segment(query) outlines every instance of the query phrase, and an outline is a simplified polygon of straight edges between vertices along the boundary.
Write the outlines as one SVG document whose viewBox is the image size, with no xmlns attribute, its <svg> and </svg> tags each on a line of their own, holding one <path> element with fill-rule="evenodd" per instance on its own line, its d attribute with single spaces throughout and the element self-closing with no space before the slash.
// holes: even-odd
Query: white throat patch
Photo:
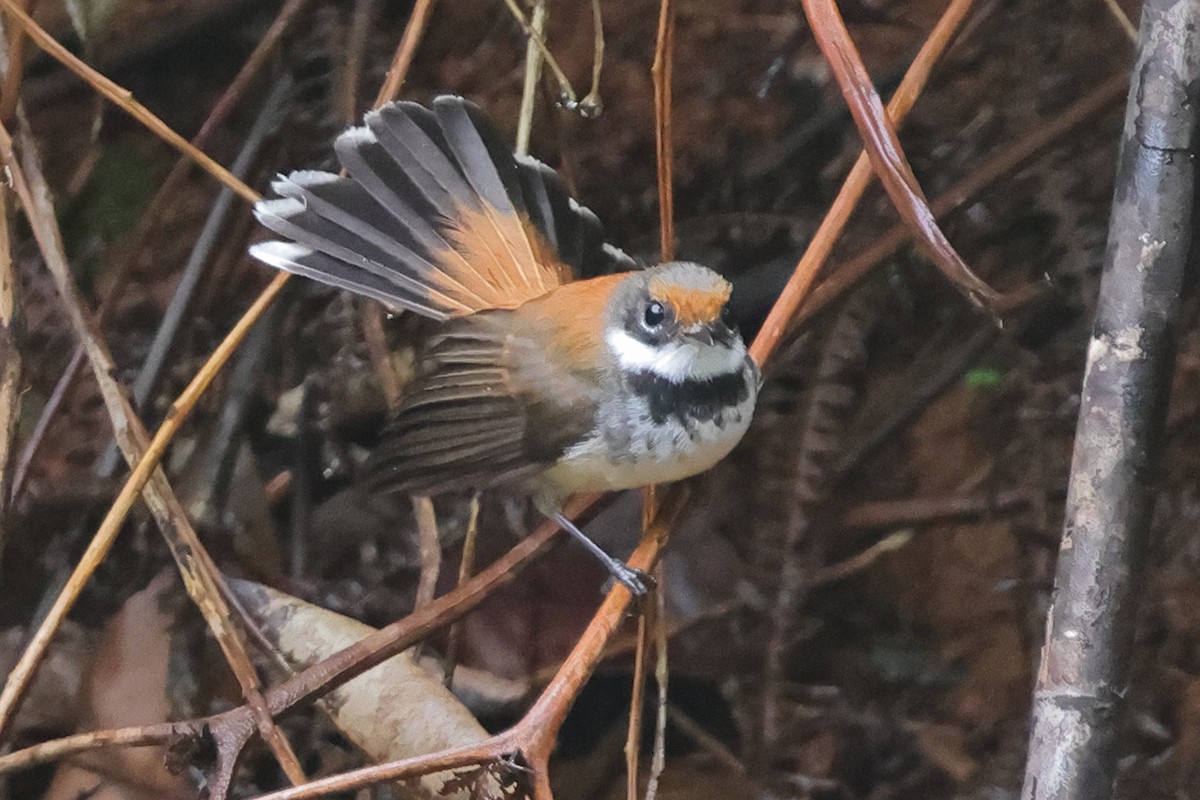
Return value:
<svg viewBox="0 0 1200 800">
<path fill-rule="evenodd" d="M 631 372 L 648 371 L 673 383 L 681 383 L 688 380 L 703 380 L 737 372 L 741 367 L 746 355 L 746 348 L 740 337 L 735 339 L 732 346 L 704 345 L 698 342 L 673 342 L 657 347 L 640 341 L 620 329 L 610 329 L 606 335 L 606 343 L 622 369 Z"/>
</svg>

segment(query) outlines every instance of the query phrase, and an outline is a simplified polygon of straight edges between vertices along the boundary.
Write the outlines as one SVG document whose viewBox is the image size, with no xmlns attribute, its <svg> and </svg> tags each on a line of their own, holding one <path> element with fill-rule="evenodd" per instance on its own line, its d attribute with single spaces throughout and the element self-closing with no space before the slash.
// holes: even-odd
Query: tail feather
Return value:
<svg viewBox="0 0 1200 800">
<path fill-rule="evenodd" d="M 255 211 L 262 224 L 291 242 L 268 242 L 252 247 L 252 254 L 266 263 L 441 320 L 491 308 L 511 308 L 544 294 L 573 275 L 583 277 L 633 269 L 633 260 L 606 242 L 597 217 L 570 198 L 555 171 L 531 158 L 516 158 L 475 107 L 458 97 L 440 97 L 431 110 L 409 102 L 392 103 L 366 115 L 364 126 L 350 129 L 337 138 L 334 147 L 349 177 L 314 171 L 296 171 L 272 184 L 279 198 L 259 203 Z"/>
</svg>

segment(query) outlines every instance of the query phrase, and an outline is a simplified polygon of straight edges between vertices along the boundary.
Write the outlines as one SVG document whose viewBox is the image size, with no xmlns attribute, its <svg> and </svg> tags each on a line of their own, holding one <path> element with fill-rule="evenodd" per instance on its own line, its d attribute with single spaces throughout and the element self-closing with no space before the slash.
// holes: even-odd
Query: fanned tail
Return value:
<svg viewBox="0 0 1200 800">
<path fill-rule="evenodd" d="M 632 259 L 607 243 L 597 217 L 571 199 L 554 170 L 531 158 L 516 158 L 474 105 L 456 96 L 435 99 L 432 110 L 410 102 L 393 103 L 365 115 L 365 126 L 347 129 L 334 144 L 348 177 L 317 171 L 297 171 L 274 182 L 275 197 L 255 206 L 258 220 L 288 241 L 269 241 L 251 247 L 252 255 L 270 265 L 437 319 L 446 319 L 490 308 L 512 308 L 546 293 L 567 280 L 635 268 Z"/>
</svg>

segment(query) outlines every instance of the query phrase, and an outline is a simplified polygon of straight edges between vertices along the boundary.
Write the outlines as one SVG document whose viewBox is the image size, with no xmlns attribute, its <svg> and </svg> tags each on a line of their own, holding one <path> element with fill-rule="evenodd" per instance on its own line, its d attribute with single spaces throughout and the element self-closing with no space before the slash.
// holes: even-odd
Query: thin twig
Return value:
<svg viewBox="0 0 1200 800">
<path fill-rule="evenodd" d="M 674 20 L 675 14 L 673 0 L 661 0 L 657 34 L 655 56 L 651 70 L 654 87 L 654 98 L 656 114 L 656 127 L 655 131 L 657 175 L 659 196 L 660 244 L 660 259 L 664 262 L 673 261 L 675 250 L 673 199 L 672 79 L 675 29 Z"/>
<path fill-rule="evenodd" d="M 706 730 L 688 714 L 673 703 L 669 708 L 672 728 L 683 734 L 701 747 L 720 763 L 738 775 L 745 775 L 748 771 L 746 765 L 721 741 Z"/>
<path fill-rule="evenodd" d="M 866 569 L 878 561 L 883 555 L 897 551 L 907 545 L 912 539 L 912 534 L 906 530 L 892 534 L 866 548 L 859 553 L 844 560 L 824 566 L 815 572 L 809 580 L 809 588 L 815 588 L 843 580 Z"/>
<path fill-rule="evenodd" d="M 993 494 L 958 495 L 908 498 L 896 500 L 880 500 L 861 503 L 846 510 L 839 523 L 843 528 L 867 530 L 917 526 L 956 519 L 971 518 L 1004 513 L 1026 508 L 1035 502 L 1035 496 L 1028 491 L 1017 489 Z"/>
<path fill-rule="evenodd" d="M 869 157 L 865 151 L 860 154 L 779 298 L 771 310 L 750 350 L 751 355 L 761 366 L 766 364 L 768 352 L 773 349 L 808 296 L 812 284 L 873 177 Z M 973 5 L 974 0 L 952 0 L 920 49 L 888 104 L 887 115 L 898 126 L 904 121 L 927 82 L 933 67 L 953 39 L 955 34 Z"/>
<path fill-rule="evenodd" d="M 419 539 L 420 572 L 414 605 L 419 608 L 431 602 L 435 596 L 442 560 L 441 545 L 435 510 L 432 500 L 428 496 L 412 495 L 411 502 L 417 524 Z"/>
<path fill-rule="evenodd" d="M 199 736 L 203 729 L 206 719 L 181 722 L 173 722 L 81 733 L 38 744 L 0 756 L 0 774 L 19 771 L 84 753 L 115 747 L 138 747 L 167 745 L 185 736 Z"/>
<path fill-rule="evenodd" d="M 20 416 L 21 398 L 20 386 L 21 372 L 21 354 L 16 342 L 17 306 L 15 298 L 16 282 L 13 266 L 9 227 L 9 189 L 0 186 L 0 560 L 2 560 L 6 542 L 8 499 L 11 495 L 10 486 L 16 486 L 10 467 L 13 463 L 16 428 Z"/>
<path fill-rule="evenodd" d="M 345 125 L 354 124 L 358 116 L 358 91 L 371 23 L 375 13 L 376 0 L 356 0 L 346 38 L 345 56 L 341 63 L 340 80 L 340 92 L 335 100 L 338 116 Z"/>
<path fill-rule="evenodd" d="M 377 95 L 374 105 L 378 107 L 394 99 L 398 96 L 408 72 L 418 46 L 426 30 L 435 0 L 416 0 L 411 14 L 383 83 Z"/>
<path fill-rule="evenodd" d="M 16 110 L 19 97 L 20 87 L 24 73 L 25 61 L 24 57 L 25 35 L 19 26 L 4 25 L 3 30 L 6 39 L 5 58 L 8 68 L 3 77 L 3 84 L 0 90 L 0 121 L 8 124 Z M 31 0 L 21 0 L 23 10 L 30 10 Z"/>
<path fill-rule="evenodd" d="M 23 491 L 33 459 L 58 410 L 66 397 L 75 377 L 85 360 L 84 346 L 78 345 L 64 372 L 59 378 L 35 424 L 22 448 L 14 470 L 10 493 L 10 497 L 15 500 Z"/>
<path fill-rule="evenodd" d="M 974 273 L 958 253 L 942 231 L 908 162 L 893 126 L 857 49 L 845 26 L 835 0 L 801 0 L 814 37 L 820 47 L 842 92 L 875 171 L 901 217 L 913 230 L 915 238 L 934 265 L 972 302 L 996 317 L 1014 305 L 1014 298 L 999 294 Z"/>
<path fill-rule="evenodd" d="M 657 585 L 654 593 L 655 611 L 653 615 L 653 631 L 655 655 L 655 678 L 657 695 L 653 752 L 645 796 L 646 800 L 655 800 L 658 790 L 661 776 L 665 768 L 666 735 L 668 716 L 669 663 L 668 654 L 668 634 L 666 616 L 664 583 L 665 574 L 660 564 L 657 570 Z"/>
<path fill-rule="evenodd" d="M 1117 75 L 1105 81 L 1067 109 L 980 164 L 967 176 L 944 191 L 929 205 L 939 219 L 970 204 L 1005 176 L 1016 171 L 1049 148 L 1060 142 L 1063 137 L 1113 105 L 1124 95 L 1128 82 L 1126 75 Z M 827 307 L 860 281 L 877 265 L 892 255 L 911 240 L 911 230 L 902 223 L 888 230 L 865 250 L 837 267 L 831 276 L 815 287 L 806 299 L 802 298 L 799 310 L 790 324 L 783 322 L 786 327 L 801 325 Z"/>
<path fill-rule="evenodd" d="M 602 12 L 599 0 L 592 0 L 593 32 L 593 56 L 591 86 L 588 93 L 580 102 L 580 109 L 585 116 L 597 116 L 603 111 L 603 104 L 600 92 L 600 84 L 604 58 L 605 45 Z"/>
<path fill-rule="evenodd" d="M 135 100 L 131 93 L 85 63 L 58 42 L 12 0 L 0 0 L 0 4 L 12 19 L 16 21 L 42 50 L 78 75 L 101 94 L 141 123 L 165 142 L 190 158 L 201 167 L 248 202 L 255 203 L 260 196 L 243 182 L 237 179 L 222 166 L 177 133 L 164 122 Z"/>
<path fill-rule="evenodd" d="M 624 750 L 626 769 L 626 800 L 637 800 L 638 796 L 639 761 L 645 689 L 647 674 L 646 662 L 648 653 L 651 649 L 651 630 L 649 626 L 651 614 L 643 614 L 638 617 L 637 625 L 635 658 L 630 696 L 630 704 Z"/>
<path fill-rule="evenodd" d="M 542 38 L 545 30 L 547 13 L 546 0 L 535 0 L 532 18 L 531 28 L 533 35 L 527 39 L 522 95 L 515 144 L 515 152 L 519 155 L 528 155 L 538 82 L 541 74 L 542 56 L 537 44 Z"/>
<path fill-rule="evenodd" d="M 21 113 L 24 158 L 18 162 L 8 131 L 0 125 L 0 152 L 77 337 L 82 340 L 124 456 L 132 465 L 145 451 L 148 436 L 115 378 L 116 367 L 105 343 L 89 318 L 67 262 L 49 194 L 27 127 Z M 187 590 L 213 632 L 252 709 L 259 729 L 291 781 L 302 782 L 306 780 L 294 753 L 267 713 L 259 682 L 239 631 L 231 625 L 231 615 L 218 586 L 221 579 L 161 470 L 157 470 L 145 498 L 178 565 Z M 11 721 L 51 640 L 94 569 L 115 539 L 115 534 L 104 539 L 98 534 L 86 551 L 94 557 L 82 559 L 0 692 L 0 736 Z"/>
<path fill-rule="evenodd" d="M 472 494 L 469 506 L 468 521 L 462 547 L 456 586 L 462 586 L 473 576 L 475 566 L 479 516 L 481 509 L 481 493 L 477 491 Z M 462 626 L 455 622 L 448 631 L 445 659 L 445 684 L 448 688 L 452 687 L 456 665 L 459 661 L 463 635 Z"/>
<path fill-rule="evenodd" d="M 578 110 L 580 105 L 573 88 L 554 57 L 547 48 L 543 36 L 535 30 L 515 0 L 504 0 L 506 6 L 525 34 L 528 39 L 537 49 L 559 85 L 562 105 L 569 110 Z"/>
</svg>

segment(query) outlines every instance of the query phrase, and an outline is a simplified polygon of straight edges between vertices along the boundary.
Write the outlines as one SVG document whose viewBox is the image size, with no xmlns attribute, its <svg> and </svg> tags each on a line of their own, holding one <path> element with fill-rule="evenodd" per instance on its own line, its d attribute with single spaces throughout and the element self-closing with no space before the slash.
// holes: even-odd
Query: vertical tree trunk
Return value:
<svg viewBox="0 0 1200 800">
<path fill-rule="evenodd" d="M 1116 757 L 1116 717 L 1125 688 L 1138 583 L 1152 505 L 1151 470 L 1156 460 L 1173 364 L 1180 290 L 1191 241 L 1198 78 L 1200 74 L 1200 3 L 1195 0 L 1147 0 L 1143 10 L 1139 50 L 1131 81 L 1104 270 L 1082 391 L 1054 600 L 1049 615 L 1034 699 L 1032 732 L 1023 793 L 1024 800 L 1101 800 L 1111 795 Z"/>
</svg>

